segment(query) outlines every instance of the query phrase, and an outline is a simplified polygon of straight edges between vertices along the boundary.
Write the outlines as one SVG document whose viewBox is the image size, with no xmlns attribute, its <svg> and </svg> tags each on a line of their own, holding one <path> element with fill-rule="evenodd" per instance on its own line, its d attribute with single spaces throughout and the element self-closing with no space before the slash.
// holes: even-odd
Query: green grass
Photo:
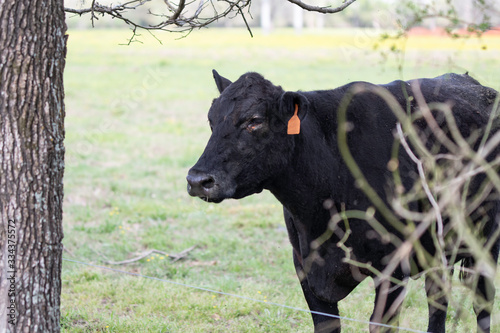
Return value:
<svg viewBox="0 0 500 333">
<path fill-rule="evenodd" d="M 122 46 L 130 36 L 130 31 L 70 31 L 65 77 L 66 101 L 66 156 L 64 222 L 66 258 L 101 265 L 106 261 L 126 260 L 153 248 L 173 254 L 197 245 L 184 260 L 174 262 L 160 255 L 116 268 L 181 283 L 307 309 L 293 267 L 290 247 L 279 204 L 268 192 L 237 201 L 231 200 L 218 205 L 208 204 L 187 195 L 185 175 L 202 152 L 209 135 L 206 113 L 217 92 L 211 73 L 212 67 L 231 80 L 248 71 L 257 71 L 288 90 L 329 89 L 356 79 L 381 83 L 404 77 L 436 76 L 448 71 L 469 72 L 489 86 L 500 88 L 500 39 L 457 41 L 418 37 L 407 42 L 404 63 L 391 53 L 381 54 L 389 46 L 377 41 L 375 32 L 367 30 L 333 31 L 297 36 L 286 30 L 264 37 L 256 30 L 253 40 L 245 30 L 212 30 L 194 32 L 186 38 L 176 41 L 177 35 L 160 34 L 162 45 L 145 33 L 142 43 Z M 64 332 L 312 332 L 312 323 L 309 314 L 249 300 L 219 295 L 158 281 L 126 275 L 65 261 L 63 265 L 62 326 Z M 400 325 L 425 330 L 427 310 L 422 284 L 421 280 L 411 282 Z M 341 315 L 367 321 L 371 313 L 374 294 L 371 281 L 367 280 L 341 304 Z M 475 326 L 472 309 L 468 305 L 457 328 L 457 332 L 470 332 Z M 367 325 L 344 321 L 344 332 L 367 331 Z M 495 327 L 500 330 L 500 299 L 495 307 Z M 465 292 L 460 288 L 456 293 L 458 301 Z M 456 309 L 450 310 L 450 325 Z"/>
</svg>

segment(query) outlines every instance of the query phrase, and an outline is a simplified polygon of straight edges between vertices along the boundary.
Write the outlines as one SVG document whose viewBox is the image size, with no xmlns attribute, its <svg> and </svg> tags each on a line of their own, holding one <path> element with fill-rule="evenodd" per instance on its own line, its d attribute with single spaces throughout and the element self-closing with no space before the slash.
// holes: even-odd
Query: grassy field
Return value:
<svg viewBox="0 0 500 333">
<path fill-rule="evenodd" d="M 273 302 L 307 310 L 291 261 L 291 250 L 281 213 L 281 206 L 268 192 L 237 201 L 231 200 L 218 205 L 208 204 L 187 195 L 185 175 L 202 152 L 210 132 L 206 117 L 211 101 L 218 94 L 210 72 L 214 68 L 229 79 L 236 79 L 246 71 L 258 71 L 287 90 L 328 89 L 357 79 L 381 83 L 400 78 L 436 76 L 449 71 L 470 73 L 486 85 L 500 89 L 500 38 L 485 38 L 481 40 L 454 40 L 425 36 L 411 38 L 404 44 L 393 45 L 405 53 L 391 53 L 392 41 L 378 42 L 379 32 L 371 30 L 331 31 L 297 36 L 285 30 L 264 37 L 256 30 L 253 40 L 245 30 L 212 30 L 196 31 L 186 38 L 177 40 L 178 35 L 160 34 L 161 44 L 145 32 L 141 38 L 142 42 L 124 46 L 131 31 L 70 31 L 65 76 L 66 102 L 66 155 L 64 225 L 65 258 L 114 268 L 179 283 L 243 296 L 245 299 L 207 292 L 180 285 L 114 272 L 69 261 L 63 263 L 62 326 L 63 332 L 313 332 L 309 314 L 269 304 Z M 412 281 L 399 325 L 421 330 L 426 328 L 427 307 L 421 281 Z M 374 295 L 371 281 L 367 280 L 341 304 L 341 315 L 360 320 L 369 320 Z M 458 288 L 455 301 L 466 304 L 462 320 L 454 326 L 457 332 L 475 331 L 472 307 L 467 305 L 467 293 Z M 165 252 L 170 255 L 156 253 L 128 265 L 110 265 L 105 262 L 126 260 L 153 249 Z M 343 320 L 344 332 L 367 332 L 367 325 Z M 494 327 L 500 331 L 500 297 L 495 307 Z M 185 258 L 174 262 L 174 255 L 194 246 Z M 450 328 L 459 308 L 449 310 Z"/>
</svg>

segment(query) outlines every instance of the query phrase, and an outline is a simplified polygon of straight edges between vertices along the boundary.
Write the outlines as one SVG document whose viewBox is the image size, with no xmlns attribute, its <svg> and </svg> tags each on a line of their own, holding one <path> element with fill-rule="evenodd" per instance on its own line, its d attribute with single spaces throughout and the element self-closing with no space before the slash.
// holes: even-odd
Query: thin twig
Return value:
<svg viewBox="0 0 500 333">
<path fill-rule="evenodd" d="M 434 210 L 435 215 L 436 219 L 437 229 L 437 238 L 441 249 L 445 249 L 444 235 L 443 232 L 444 228 L 443 221 L 441 214 L 441 210 L 432 193 L 427 182 L 426 175 L 424 170 L 422 161 L 416 157 L 406 140 L 400 123 L 398 121 L 397 126 L 397 131 L 400 141 L 409 157 L 417 166 L 419 176 L 421 180 L 421 184 L 426 196 Z M 446 267 L 448 264 L 445 254 L 441 252 L 441 259 L 444 267 Z"/>
<path fill-rule="evenodd" d="M 173 262 L 175 262 L 187 256 L 188 253 L 193 250 L 198 246 L 196 245 L 193 246 L 184 250 L 179 253 L 174 255 L 170 255 L 170 259 L 171 257 L 173 260 Z"/>
<path fill-rule="evenodd" d="M 443 237 L 443 222 L 439 206 L 434 197 L 431 191 L 427 182 L 425 172 L 423 167 L 423 163 L 416 157 L 406 140 L 400 123 L 397 123 L 397 132 L 400 140 L 405 150 L 408 155 L 417 166 L 419 175 L 422 183 L 422 186 L 425 192 L 427 197 L 431 204 L 435 212 L 437 222 L 438 226 L 437 233 L 440 238 L 440 244 Z M 444 248 L 444 239 L 442 244 Z"/>
<path fill-rule="evenodd" d="M 68 249 L 68 248 L 64 246 L 63 249 L 63 251 L 67 252 L 70 256 L 75 257 L 74 253 Z"/>
<path fill-rule="evenodd" d="M 94 27 L 94 19 L 98 17 L 96 17 L 94 11 L 95 5 L 95 0 L 93 0 L 91 6 L 92 9 L 91 14 L 91 22 L 93 29 Z"/>
<path fill-rule="evenodd" d="M 240 14 L 242 17 L 249 33 L 252 38 L 253 38 L 253 34 L 250 27 L 242 10 L 238 5 L 236 5 Z"/>
<path fill-rule="evenodd" d="M 171 255 L 163 251 L 158 250 L 154 249 L 145 252 L 137 257 L 121 261 L 116 262 L 112 261 L 103 261 L 107 264 L 118 265 L 129 264 L 135 262 L 136 262 L 149 256 L 154 253 L 157 253 L 163 255 L 172 259 L 172 262 L 175 262 L 186 257 L 190 251 L 194 250 L 197 246 L 198 245 L 195 245 L 182 251 L 177 254 L 175 254 Z"/>
</svg>

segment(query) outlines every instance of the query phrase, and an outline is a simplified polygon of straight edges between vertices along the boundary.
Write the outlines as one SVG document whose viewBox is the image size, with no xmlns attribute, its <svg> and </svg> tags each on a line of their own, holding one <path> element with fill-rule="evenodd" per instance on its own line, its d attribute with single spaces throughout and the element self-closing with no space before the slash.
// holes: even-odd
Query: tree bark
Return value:
<svg viewBox="0 0 500 333">
<path fill-rule="evenodd" d="M 0 0 L 0 192 L 0 332 L 60 332 L 60 297 L 61 287 L 63 179 L 64 165 L 64 104 L 63 73 L 65 62 L 66 40 L 66 29 L 63 0 Z"/>
</svg>

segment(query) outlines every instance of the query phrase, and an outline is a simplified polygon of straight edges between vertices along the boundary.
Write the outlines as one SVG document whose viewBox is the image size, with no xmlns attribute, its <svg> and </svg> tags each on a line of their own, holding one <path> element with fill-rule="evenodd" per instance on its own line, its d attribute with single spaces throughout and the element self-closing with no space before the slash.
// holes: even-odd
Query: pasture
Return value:
<svg viewBox="0 0 500 333">
<path fill-rule="evenodd" d="M 467 71 L 484 85 L 500 89 L 500 36 L 456 40 L 433 36 L 413 36 L 405 43 L 379 40 L 380 32 L 367 29 L 327 30 L 313 34 L 306 31 L 299 37 L 289 30 L 277 31 L 266 37 L 255 31 L 252 39 L 246 30 L 202 30 L 178 40 L 179 35 L 157 34 L 163 44 L 159 43 L 146 32 L 142 32 L 141 42 L 122 46 L 132 34 L 127 30 L 69 30 L 68 51 L 65 74 L 66 106 L 66 155 L 64 221 L 65 259 L 100 265 L 169 281 L 177 284 L 114 272 L 69 261 L 63 261 L 61 313 L 63 332 L 312 332 L 312 322 L 308 313 L 276 306 L 271 302 L 307 310 L 291 259 L 291 249 L 282 216 L 281 205 L 267 192 L 237 201 L 231 200 L 215 205 L 187 196 L 185 176 L 200 155 L 210 135 L 206 114 L 213 99 L 218 93 L 210 71 L 215 68 L 224 76 L 234 80 L 246 71 L 256 71 L 286 90 L 330 89 L 357 79 L 383 84 L 395 79 L 436 76 L 450 71 L 462 73 Z M 399 325 L 423 331 L 427 324 L 427 307 L 422 279 L 411 282 Z M 341 316 L 368 321 L 373 305 L 372 280 L 368 279 L 340 304 Z M 451 307 L 448 314 L 450 331 L 470 332 L 475 330 L 475 319 L 466 289 L 456 287 L 454 297 L 464 308 Z M 368 324 L 343 320 L 343 332 L 363 332 L 368 330 Z M 152 249 L 168 253 L 155 253 L 129 264 L 116 265 L 106 264 L 133 258 Z M 500 295 L 497 291 L 492 331 L 500 331 Z M 246 299 L 197 290 L 179 283 L 242 296 Z M 193 247 L 182 260 L 174 261 L 171 257 Z"/>
</svg>

